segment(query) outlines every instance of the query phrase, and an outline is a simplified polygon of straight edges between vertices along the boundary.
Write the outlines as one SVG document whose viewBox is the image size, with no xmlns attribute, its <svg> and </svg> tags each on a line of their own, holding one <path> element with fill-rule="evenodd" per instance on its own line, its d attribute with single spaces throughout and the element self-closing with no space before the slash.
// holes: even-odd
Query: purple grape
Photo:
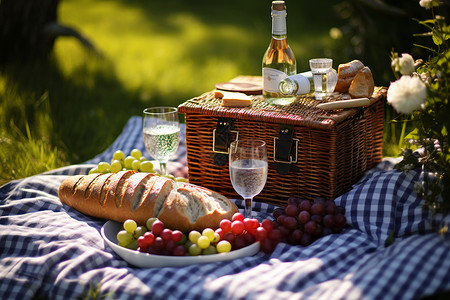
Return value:
<svg viewBox="0 0 450 300">
<path fill-rule="evenodd" d="M 283 237 L 283 235 L 280 229 L 273 229 L 270 233 L 269 231 L 268 238 L 270 239 L 277 243 L 281 241 Z"/>
<path fill-rule="evenodd" d="M 311 207 L 311 209 L 310 210 L 312 215 L 323 215 L 325 211 L 323 203 L 314 203 Z"/>
<path fill-rule="evenodd" d="M 335 227 L 337 227 L 341 228 L 345 227 L 346 223 L 346 219 L 344 215 L 340 214 L 336 214 L 334 217 Z"/>
<path fill-rule="evenodd" d="M 292 231 L 290 235 L 290 242 L 295 245 L 299 245 L 303 235 L 303 232 L 299 229 L 295 229 L 297 230 Z"/>
<path fill-rule="evenodd" d="M 316 236 L 320 236 L 322 234 L 323 230 L 323 226 L 321 224 L 317 224 L 315 233 L 313 234 Z"/>
<path fill-rule="evenodd" d="M 307 233 L 313 235 L 316 233 L 317 227 L 317 223 L 313 221 L 311 221 L 307 222 L 304 226 L 304 230 L 306 234 Z"/>
<path fill-rule="evenodd" d="M 288 205 L 298 205 L 299 199 L 295 197 L 290 197 L 287 201 Z"/>
<path fill-rule="evenodd" d="M 233 245 L 233 249 L 240 249 L 246 246 L 246 241 L 243 235 L 237 235 L 235 238 Z"/>
<path fill-rule="evenodd" d="M 286 216 L 283 224 L 286 228 L 290 229 L 294 229 L 298 226 L 298 222 L 297 222 L 296 218 L 290 216 Z"/>
<path fill-rule="evenodd" d="M 309 212 L 304 210 L 305 211 L 301 211 L 298 216 L 298 219 L 300 223 L 305 224 L 309 221 L 311 217 Z"/>
<path fill-rule="evenodd" d="M 339 213 L 343 215 L 345 215 L 345 208 L 341 206 L 337 206 L 336 209 L 337 207 L 337 211 L 338 215 Z"/>
<path fill-rule="evenodd" d="M 325 202 L 325 213 L 333 215 L 337 213 L 337 209 L 336 205 L 333 200 L 329 200 Z"/>
<path fill-rule="evenodd" d="M 306 233 L 303 233 L 302 237 L 300 241 L 300 245 L 305 246 L 307 246 L 311 244 L 313 240 L 310 234 Z"/>
<path fill-rule="evenodd" d="M 283 214 L 277 217 L 279 218 L 275 219 L 277 220 L 275 221 L 281 225 L 285 225 L 284 222 L 285 224 L 285 219 L 289 216 L 287 216 Z"/>
<path fill-rule="evenodd" d="M 332 228 L 334 225 L 334 216 L 330 214 L 328 214 L 323 217 L 323 225 L 327 228 Z"/>
<path fill-rule="evenodd" d="M 302 211 L 307 211 L 309 212 L 311 208 L 311 201 L 307 200 L 302 200 L 298 206 L 301 212 Z"/>
<path fill-rule="evenodd" d="M 277 220 L 279 216 L 284 214 L 284 209 L 279 207 L 275 209 L 272 214 L 275 220 Z"/>
<path fill-rule="evenodd" d="M 317 223 L 317 224 L 321 224 L 323 219 L 322 215 L 312 215 L 311 218 L 311 220 Z"/>
<path fill-rule="evenodd" d="M 315 198 L 313 202 L 314 202 L 315 205 L 315 203 L 324 204 L 325 200 L 323 198 L 319 197 L 317 198 Z"/>
<path fill-rule="evenodd" d="M 287 216 L 296 217 L 297 217 L 297 216 L 299 212 L 297 205 L 293 204 L 289 204 L 285 209 L 285 212 Z"/>
</svg>

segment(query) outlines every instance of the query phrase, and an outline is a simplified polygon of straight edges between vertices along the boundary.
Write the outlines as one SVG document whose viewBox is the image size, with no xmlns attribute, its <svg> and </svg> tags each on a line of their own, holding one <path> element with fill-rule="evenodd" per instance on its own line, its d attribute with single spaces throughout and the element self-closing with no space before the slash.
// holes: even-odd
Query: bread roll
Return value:
<svg viewBox="0 0 450 300">
<path fill-rule="evenodd" d="M 374 82 L 373 77 L 371 71 L 368 67 L 364 67 L 357 73 L 352 82 L 349 88 L 349 95 L 353 98 L 360 98 L 365 97 L 370 98 L 374 91 Z"/>
<path fill-rule="evenodd" d="M 172 180 L 152 173 L 140 173 L 133 171 L 122 171 L 114 174 L 101 174 L 77 175 L 69 177 L 61 183 L 58 193 L 61 202 L 85 214 L 95 217 L 123 222 L 127 219 L 133 219 L 140 225 L 144 225 L 150 217 L 156 217 L 162 220 L 168 228 L 181 230 L 185 232 L 195 229 L 200 231 L 207 227 L 216 229 L 223 218 L 231 219 L 232 215 L 238 211 L 236 205 L 224 196 L 205 188 L 186 183 L 178 185 Z"/>
<path fill-rule="evenodd" d="M 338 68 L 338 78 L 336 86 L 334 91 L 336 92 L 343 93 L 347 93 L 350 86 L 354 78 L 359 71 L 363 68 L 364 68 L 364 64 L 360 61 L 358 60 L 354 60 L 350 62 L 345 64 L 340 64 Z"/>
</svg>

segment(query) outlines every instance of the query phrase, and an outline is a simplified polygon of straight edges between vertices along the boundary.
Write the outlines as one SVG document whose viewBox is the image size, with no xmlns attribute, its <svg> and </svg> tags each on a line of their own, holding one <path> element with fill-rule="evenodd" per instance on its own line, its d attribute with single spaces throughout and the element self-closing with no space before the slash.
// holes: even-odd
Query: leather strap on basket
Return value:
<svg viewBox="0 0 450 300">
<path fill-rule="evenodd" d="M 228 160 L 229 146 L 231 142 L 232 133 L 234 124 L 233 119 L 223 118 L 219 118 L 217 124 L 216 128 L 213 132 L 213 139 L 214 165 L 223 166 L 227 164 Z"/>
<path fill-rule="evenodd" d="M 274 160 L 276 163 L 276 168 L 277 172 L 281 175 L 285 175 L 292 171 L 297 171 L 298 168 L 292 164 L 297 162 L 298 139 L 293 139 L 293 132 L 294 134 L 293 126 L 287 125 L 280 125 L 278 143 L 276 137 L 274 140 Z M 294 148 L 295 154 L 295 159 L 293 159 L 291 154 Z M 293 146 L 295 142 L 295 148 Z"/>
</svg>

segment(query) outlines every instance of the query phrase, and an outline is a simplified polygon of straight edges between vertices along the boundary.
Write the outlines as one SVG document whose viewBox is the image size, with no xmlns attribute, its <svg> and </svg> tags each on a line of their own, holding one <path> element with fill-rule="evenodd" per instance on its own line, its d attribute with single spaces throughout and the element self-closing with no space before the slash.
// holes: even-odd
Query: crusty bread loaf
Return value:
<svg viewBox="0 0 450 300">
<path fill-rule="evenodd" d="M 231 219 L 232 215 L 238 211 L 236 205 L 224 196 L 208 189 L 187 183 L 179 184 L 168 178 L 149 173 L 140 173 L 133 171 L 123 171 L 113 174 L 95 174 L 70 176 L 61 183 L 58 194 L 61 201 L 71 207 L 90 216 L 123 222 L 127 219 L 132 219 L 144 226 L 149 217 L 157 217 L 163 221 L 168 228 L 181 230 L 187 232 L 194 229 L 199 230 L 209 227 L 216 229 L 223 218 Z"/>
<path fill-rule="evenodd" d="M 364 67 L 356 74 L 348 90 L 349 94 L 352 98 L 361 98 L 365 97 L 370 98 L 374 91 L 374 80 L 371 71 L 368 67 Z"/>
<path fill-rule="evenodd" d="M 344 64 L 340 64 L 338 67 L 338 78 L 337 83 L 335 87 L 335 92 L 343 93 L 347 93 L 350 86 L 353 80 L 356 75 L 364 66 L 364 65 L 361 61 L 357 60 L 352 61 Z"/>
<path fill-rule="evenodd" d="M 226 197 L 211 190 L 189 184 L 184 184 L 172 192 L 165 203 L 162 211 L 158 218 L 170 227 L 177 226 L 183 231 L 196 230 L 200 231 L 207 227 L 216 228 L 223 218 L 231 219 L 236 210 L 233 203 L 229 201 Z"/>
</svg>

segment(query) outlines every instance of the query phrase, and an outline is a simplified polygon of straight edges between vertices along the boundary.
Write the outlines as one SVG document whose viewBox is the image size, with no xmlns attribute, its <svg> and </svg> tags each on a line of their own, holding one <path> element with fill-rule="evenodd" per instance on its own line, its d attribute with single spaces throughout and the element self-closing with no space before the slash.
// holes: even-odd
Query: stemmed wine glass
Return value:
<svg viewBox="0 0 450 300">
<path fill-rule="evenodd" d="M 173 154 L 174 155 L 179 145 L 180 131 L 177 108 L 173 107 L 153 107 L 151 108 L 146 108 L 143 112 L 143 136 L 145 147 L 149 154 L 155 159 L 159 161 L 161 175 L 167 175 L 166 164 Z"/>
<path fill-rule="evenodd" d="M 244 198 L 245 205 L 244 216 L 246 218 L 250 218 L 252 211 L 252 204 L 253 198 L 263 190 L 267 179 L 268 170 L 267 151 L 265 142 L 261 140 L 248 139 L 239 140 L 233 141 L 230 146 L 229 159 L 229 166 L 231 182 L 236 192 Z"/>
</svg>

